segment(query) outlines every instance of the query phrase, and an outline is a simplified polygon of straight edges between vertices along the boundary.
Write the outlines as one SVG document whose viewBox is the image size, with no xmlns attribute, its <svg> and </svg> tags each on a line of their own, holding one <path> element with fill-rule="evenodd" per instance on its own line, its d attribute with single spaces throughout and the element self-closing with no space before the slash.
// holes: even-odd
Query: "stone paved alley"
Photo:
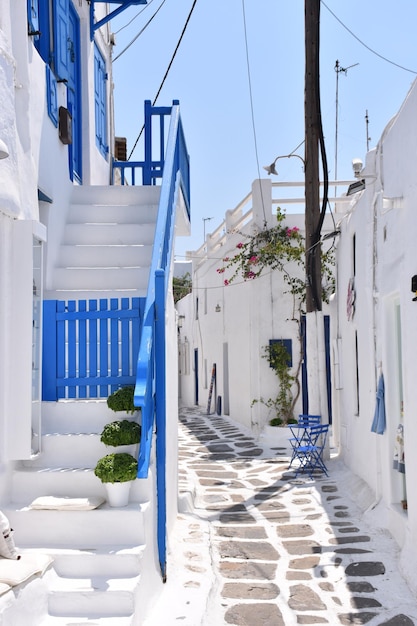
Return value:
<svg viewBox="0 0 417 626">
<path fill-rule="evenodd" d="M 149 626 L 220 626 L 226 624 L 238 626 L 290 626 L 298 624 L 311 624 L 389 626 L 417 626 L 417 602 L 402 578 L 397 566 L 398 548 L 389 533 L 371 526 L 353 498 L 360 499 L 366 490 L 364 484 L 349 472 L 336 457 L 328 462 L 329 476 L 319 475 L 312 481 L 305 479 L 296 480 L 292 471 L 288 470 L 288 450 L 255 441 L 243 428 L 227 419 L 194 409 L 181 409 L 179 427 L 179 470 L 180 512 L 169 548 L 168 561 L 168 578 L 162 597 L 145 623 Z"/>
</svg>

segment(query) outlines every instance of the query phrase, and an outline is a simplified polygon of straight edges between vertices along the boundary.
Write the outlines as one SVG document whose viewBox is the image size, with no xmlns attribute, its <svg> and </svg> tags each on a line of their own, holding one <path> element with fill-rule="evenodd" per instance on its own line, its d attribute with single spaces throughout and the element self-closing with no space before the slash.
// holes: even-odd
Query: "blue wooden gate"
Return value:
<svg viewBox="0 0 417 626">
<path fill-rule="evenodd" d="M 138 352 L 145 302 L 145 298 L 110 299 L 69 301 L 51 300 L 44 301 L 43 352 L 43 371 L 42 400 L 53 401 L 66 398 L 72 399 L 105 398 L 121 385 L 135 384 Z"/>
</svg>

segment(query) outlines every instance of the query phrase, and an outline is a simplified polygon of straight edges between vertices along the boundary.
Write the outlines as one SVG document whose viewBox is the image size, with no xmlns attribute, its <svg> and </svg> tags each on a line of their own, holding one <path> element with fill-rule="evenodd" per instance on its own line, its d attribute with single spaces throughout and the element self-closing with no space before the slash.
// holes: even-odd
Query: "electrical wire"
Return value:
<svg viewBox="0 0 417 626">
<path fill-rule="evenodd" d="M 121 57 L 133 44 L 146 29 L 150 24 L 164 4 L 165 4 L 166 0 L 163 0 L 161 4 L 156 11 L 144 26 L 131 41 L 117 56 L 113 58 L 113 63 Z"/>
<path fill-rule="evenodd" d="M 259 156 L 258 154 L 257 139 L 255 123 L 254 110 L 252 86 L 249 58 L 247 30 L 246 18 L 245 1 L 242 0 L 242 10 L 244 29 L 247 71 L 250 103 L 252 127 L 254 143 L 256 164 L 257 164 L 258 180 L 261 178 L 260 171 Z M 264 221 L 264 226 L 266 229 L 267 221 L 262 189 L 262 185 L 260 185 L 260 191 Z"/>
<path fill-rule="evenodd" d="M 152 3 L 155 0 L 149 0 L 145 6 L 131 19 L 123 26 L 121 27 L 116 31 L 114 31 L 114 35 L 119 33 L 133 23 L 133 21 L 137 19 L 138 16 L 142 14 L 142 12 L 149 8 Z"/>
<path fill-rule="evenodd" d="M 194 0 L 179 39 L 176 46 L 166 71 L 159 87 L 156 95 L 151 105 L 154 106 L 159 96 L 173 63 L 188 25 L 197 2 L 197 0 Z M 137 145 L 144 130 L 144 124 L 140 131 L 132 149 L 127 160 L 129 161 Z"/>
<path fill-rule="evenodd" d="M 321 3 L 329 12 L 341 25 L 348 33 L 352 36 L 363 46 L 369 51 L 381 59 L 398 68 L 408 72 L 416 75 L 417 71 L 407 68 L 391 60 L 377 52 L 366 44 L 347 27 L 335 14 L 325 3 L 323 0 L 321 0 Z"/>
</svg>

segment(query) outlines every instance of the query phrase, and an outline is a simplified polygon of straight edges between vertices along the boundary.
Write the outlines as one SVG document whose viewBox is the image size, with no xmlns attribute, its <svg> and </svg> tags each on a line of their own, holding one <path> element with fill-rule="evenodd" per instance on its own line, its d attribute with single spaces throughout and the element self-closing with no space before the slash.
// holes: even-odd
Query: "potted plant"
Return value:
<svg viewBox="0 0 417 626">
<path fill-rule="evenodd" d="M 111 453 L 99 459 L 94 470 L 95 475 L 102 481 L 106 488 L 108 501 L 111 507 L 122 507 L 128 504 L 131 485 L 137 476 L 138 464 L 136 459 L 131 455 L 127 453 Z"/>
<path fill-rule="evenodd" d="M 124 411 L 128 414 L 134 415 L 138 410 L 134 403 L 134 386 L 129 385 L 127 386 L 121 387 L 112 393 L 107 399 L 107 406 L 112 410 L 116 412 Z"/>
<path fill-rule="evenodd" d="M 122 449 L 114 451 L 129 452 L 133 455 L 136 451 L 136 444 L 140 443 L 141 431 L 141 426 L 137 422 L 126 419 L 114 421 L 105 425 L 101 434 L 100 440 L 104 445 Z M 129 449 L 125 448 L 129 445 Z"/>
</svg>

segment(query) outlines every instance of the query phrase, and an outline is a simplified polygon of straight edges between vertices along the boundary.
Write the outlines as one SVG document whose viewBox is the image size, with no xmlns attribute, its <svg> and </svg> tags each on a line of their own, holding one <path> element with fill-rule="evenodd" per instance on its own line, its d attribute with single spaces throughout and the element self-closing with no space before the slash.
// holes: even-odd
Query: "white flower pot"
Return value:
<svg viewBox="0 0 417 626">
<path fill-rule="evenodd" d="M 106 490 L 107 494 L 107 498 L 108 502 L 111 507 L 122 507 L 127 506 L 129 502 L 129 498 L 130 490 L 133 481 L 125 481 L 127 482 L 109 483 L 105 483 Z"/>
</svg>

